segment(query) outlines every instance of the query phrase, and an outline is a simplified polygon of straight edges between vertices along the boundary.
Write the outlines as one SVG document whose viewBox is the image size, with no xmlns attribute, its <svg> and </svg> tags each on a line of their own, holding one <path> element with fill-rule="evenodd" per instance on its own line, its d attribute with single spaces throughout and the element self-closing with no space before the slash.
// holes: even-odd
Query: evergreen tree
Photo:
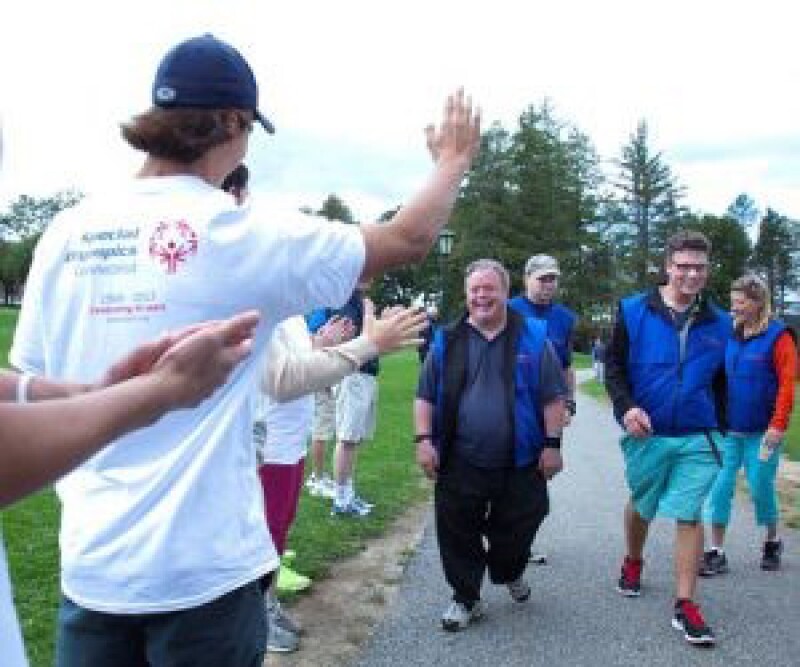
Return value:
<svg viewBox="0 0 800 667">
<path fill-rule="evenodd" d="M 788 219 L 771 208 L 767 208 L 765 215 L 760 221 L 758 238 L 753 255 L 753 266 L 762 272 L 766 278 L 774 304 L 778 313 L 783 313 L 787 290 L 797 287 L 798 283 L 798 277 L 794 257 L 797 251 L 796 235 L 794 233 L 793 226 Z"/>
<path fill-rule="evenodd" d="M 669 166 L 664 162 L 661 152 L 654 152 L 649 144 L 648 127 L 643 119 L 622 150 L 622 156 L 616 163 L 620 170 L 616 186 L 622 193 L 622 202 L 626 210 L 625 225 L 635 242 L 631 259 L 635 278 L 640 285 L 646 285 L 650 274 L 657 271 L 664 240 L 677 226 L 682 213 L 679 203 L 685 192 L 677 183 Z"/>
</svg>

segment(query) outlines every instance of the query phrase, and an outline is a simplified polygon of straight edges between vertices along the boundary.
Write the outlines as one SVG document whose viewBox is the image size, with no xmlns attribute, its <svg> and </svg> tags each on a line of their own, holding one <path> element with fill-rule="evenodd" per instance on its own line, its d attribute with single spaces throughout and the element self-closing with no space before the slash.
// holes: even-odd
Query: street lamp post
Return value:
<svg viewBox="0 0 800 667">
<path fill-rule="evenodd" d="M 444 270 L 444 259 L 451 254 L 455 235 L 454 232 L 445 227 L 439 233 L 437 241 L 437 246 L 440 292 L 440 298 L 439 309 L 441 318 L 445 318 L 446 308 Z"/>
</svg>

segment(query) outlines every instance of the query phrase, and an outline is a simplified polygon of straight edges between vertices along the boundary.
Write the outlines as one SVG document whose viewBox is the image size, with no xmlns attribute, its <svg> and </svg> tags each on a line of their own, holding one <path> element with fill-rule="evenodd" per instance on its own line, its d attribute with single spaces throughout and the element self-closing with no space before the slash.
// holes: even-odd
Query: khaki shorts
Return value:
<svg viewBox="0 0 800 667">
<path fill-rule="evenodd" d="M 312 427 L 312 439 L 315 441 L 326 441 L 335 439 L 336 425 L 336 400 L 333 388 L 329 388 L 316 392 L 314 395 L 315 402 L 314 415 Z"/>
<path fill-rule="evenodd" d="M 339 441 L 345 441 L 354 443 L 373 438 L 375 432 L 378 390 L 377 377 L 362 373 L 354 373 L 343 379 L 339 386 L 336 408 L 336 430 Z"/>
</svg>

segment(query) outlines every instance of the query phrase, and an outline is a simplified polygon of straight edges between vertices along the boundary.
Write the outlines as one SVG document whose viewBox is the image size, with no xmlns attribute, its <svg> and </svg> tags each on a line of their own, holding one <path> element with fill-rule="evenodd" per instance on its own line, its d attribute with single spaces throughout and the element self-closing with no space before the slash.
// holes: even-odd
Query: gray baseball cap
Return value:
<svg viewBox="0 0 800 667">
<path fill-rule="evenodd" d="M 530 257 L 525 266 L 525 275 L 537 277 L 544 275 L 560 275 L 560 272 L 557 260 L 553 257 L 545 254 L 538 254 Z"/>
</svg>

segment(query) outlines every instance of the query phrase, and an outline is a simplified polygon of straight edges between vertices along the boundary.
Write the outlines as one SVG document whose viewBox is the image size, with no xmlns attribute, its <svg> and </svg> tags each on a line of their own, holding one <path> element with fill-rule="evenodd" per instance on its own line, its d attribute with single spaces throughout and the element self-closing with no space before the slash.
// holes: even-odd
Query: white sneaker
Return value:
<svg viewBox="0 0 800 667">
<path fill-rule="evenodd" d="M 267 649 L 268 653 L 288 653 L 296 651 L 299 647 L 299 638 L 293 633 L 270 620 L 268 628 Z"/>
<path fill-rule="evenodd" d="M 320 481 L 313 472 L 307 479 L 305 483 L 306 488 L 312 496 L 320 496 Z"/>
<path fill-rule="evenodd" d="M 298 621 L 288 614 L 283 608 L 279 600 L 275 596 L 270 593 L 265 593 L 265 606 L 267 613 L 269 623 L 277 625 L 293 634 L 298 636 L 302 634 L 302 628 Z"/>
<path fill-rule="evenodd" d="M 371 510 L 352 502 L 341 504 L 334 500 L 331 512 L 331 516 L 349 516 L 361 518 L 368 516 Z"/>
<path fill-rule="evenodd" d="M 362 511 L 368 515 L 374 508 L 376 506 L 372 503 L 366 501 L 358 496 L 354 496 L 350 503 L 360 510 L 358 511 Z"/>
<path fill-rule="evenodd" d="M 330 476 L 326 475 L 319 479 L 317 483 L 319 490 L 318 495 L 328 499 L 334 499 L 336 496 L 336 483 Z"/>
<path fill-rule="evenodd" d="M 443 629 L 450 632 L 455 632 L 464 629 L 472 622 L 480 620 L 486 614 L 486 605 L 480 599 L 473 604 L 472 609 L 467 609 L 466 605 L 460 602 L 452 601 L 444 613 L 441 620 Z"/>
</svg>

